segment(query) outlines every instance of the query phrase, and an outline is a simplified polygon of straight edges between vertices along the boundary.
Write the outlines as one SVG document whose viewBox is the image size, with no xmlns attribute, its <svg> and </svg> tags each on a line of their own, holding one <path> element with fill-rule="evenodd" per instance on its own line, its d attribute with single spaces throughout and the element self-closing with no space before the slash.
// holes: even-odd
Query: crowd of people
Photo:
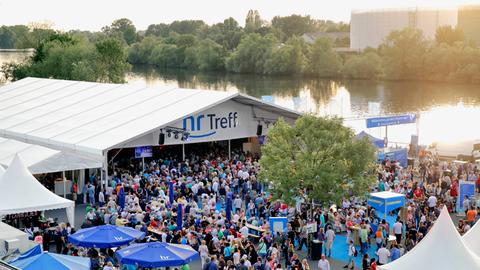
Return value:
<svg viewBox="0 0 480 270">
<path fill-rule="evenodd" d="M 371 191 L 391 191 L 404 194 L 406 198 L 406 205 L 401 212 L 389 213 L 399 215 L 394 224 L 388 224 L 386 220 L 378 217 L 374 209 L 367 205 L 365 199 L 356 197 L 344 198 L 341 205 L 319 205 L 308 203 L 300 194 L 295 205 L 287 205 L 281 201 L 272 199 L 270 187 L 258 178 L 260 167 L 257 155 L 241 153 L 233 154 L 231 159 L 219 152 L 200 156 L 192 155 L 183 161 L 170 157 L 153 160 L 140 169 L 135 165 L 112 168 L 107 187 L 103 188 L 96 177 L 92 176 L 82 192 L 87 205 L 85 219 L 82 228 L 105 224 L 132 227 L 147 233 L 148 237 L 143 240 L 187 244 L 199 252 L 203 270 L 288 270 L 309 270 L 311 266 L 308 259 L 312 252 L 304 252 L 314 239 L 320 243 L 320 258 L 315 267 L 321 270 L 329 270 L 335 238 L 339 234 L 346 234 L 348 261 L 344 268 L 355 268 L 355 257 L 361 256 L 361 268 L 375 270 L 377 266 L 397 259 L 412 249 L 428 232 L 445 204 L 451 212 L 456 211 L 455 204 L 458 193 L 458 180 L 480 181 L 478 168 L 470 163 L 460 164 L 441 162 L 430 156 L 423 157 L 417 166 L 401 167 L 398 162 L 386 160 L 377 167 L 377 179 Z M 48 243 L 53 239 L 56 245 L 56 252 L 77 256 L 87 256 L 92 258 L 92 268 L 110 270 L 119 266 L 111 250 L 78 248 L 68 243 L 67 238 L 75 230 L 68 224 L 56 224 L 52 222 L 39 232 L 31 232 L 32 239 L 43 244 L 44 250 L 50 250 Z M 478 218 L 477 203 L 474 198 L 466 198 L 463 202 L 466 218 L 459 221 L 458 229 L 462 233 L 466 232 Z M 268 220 L 276 216 L 288 217 L 287 231 L 280 233 L 272 233 Z M 231 216 L 224 211 L 229 197 L 232 203 Z M 370 259 L 368 250 L 376 249 L 376 256 Z M 182 226 L 178 227 L 177 215 L 182 215 Z M 313 231 L 308 229 L 312 223 L 317 225 Z M 136 266 L 122 266 L 132 270 Z M 177 269 L 190 269 L 186 265 Z M 390 239 L 389 235 L 395 235 L 395 240 Z M 175 191 L 171 195 L 171 183 Z"/>
</svg>

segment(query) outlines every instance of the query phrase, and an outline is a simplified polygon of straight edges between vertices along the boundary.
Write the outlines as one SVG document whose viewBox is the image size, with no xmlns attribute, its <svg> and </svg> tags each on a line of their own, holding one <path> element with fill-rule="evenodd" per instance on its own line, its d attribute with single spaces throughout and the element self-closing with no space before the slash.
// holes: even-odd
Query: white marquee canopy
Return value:
<svg viewBox="0 0 480 270">
<path fill-rule="evenodd" d="M 401 270 L 424 269 L 446 270 L 457 269 L 467 269 L 471 270 L 480 269 L 480 258 L 475 255 L 463 242 L 450 217 L 445 206 L 440 215 L 426 236 L 410 251 L 398 259 L 388 264 L 377 267 L 384 270 Z"/>
<path fill-rule="evenodd" d="M 107 149 L 158 144 L 160 129 L 188 118 L 191 122 L 191 128 L 194 132 L 198 127 L 223 128 L 237 127 L 237 119 L 249 120 L 249 124 L 237 130 L 233 130 L 228 135 L 236 134 L 239 130 L 245 130 L 243 135 L 255 136 L 257 121 L 273 122 L 281 116 L 291 123 L 298 117 L 298 113 L 239 93 L 215 91 L 138 86 L 126 84 L 110 84 L 34 78 L 26 78 L 0 88 L 0 136 L 63 151 L 67 150 L 91 154 L 97 157 L 103 157 Z M 199 115 L 198 114 L 228 102 L 229 106 L 224 105 L 221 111 L 225 115 L 215 112 Z M 242 112 L 227 111 L 231 105 L 241 106 Z M 214 131 L 200 136 L 212 135 Z M 186 119 L 182 123 L 186 127 Z M 216 138 L 225 139 L 225 136 Z"/>
<path fill-rule="evenodd" d="M 29 144 L 10 139 L 6 139 L 0 138 L 0 169 L 3 165 L 6 169 L 12 161 L 16 154 L 18 154 L 31 173 L 35 174 L 65 171 L 76 170 L 90 168 L 98 168 L 102 167 L 102 160 L 96 160 L 92 157 L 90 158 L 77 152 L 64 151 L 60 151 L 37 145 Z"/>
<path fill-rule="evenodd" d="M 21 160 L 17 154 L 8 168 L 0 178 L 0 216 L 11 214 L 66 208 L 68 221 L 69 220 L 70 224 L 74 224 L 74 202 L 61 197 L 48 190 L 31 174 Z"/>
<path fill-rule="evenodd" d="M 468 231 L 464 234 L 462 238 L 464 242 L 470 249 L 473 252 L 478 256 L 480 257 L 480 222 L 477 221 L 475 225 Z"/>
</svg>

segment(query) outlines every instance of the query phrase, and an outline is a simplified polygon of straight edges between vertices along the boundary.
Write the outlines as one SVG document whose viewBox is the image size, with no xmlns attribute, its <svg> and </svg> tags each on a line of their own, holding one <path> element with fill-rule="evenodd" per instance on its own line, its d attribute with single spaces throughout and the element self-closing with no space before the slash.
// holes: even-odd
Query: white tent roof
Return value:
<svg viewBox="0 0 480 270">
<path fill-rule="evenodd" d="M 28 144 L 14 140 L 0 138 L 0 164 L 6 168 L 12 161 L 15 155 L 18 154 L 29 170 L 34 174 L 53 172 L 66 171 L 90 168 L 98 168 L 102 167 L 102 160 L 96 160 L 92 157 L 86 157 L 86 155 L 71 151 L 60 151 L 41 146 Z"/>
<path fill-rule="evenodd" d="M 389 191 L 381 191 L 383 192 L 378 192 L 370 193 L 370 196 L 372 196 L 383 199 L 387 199 L 394 198 L 403 197 L 406 195 Z"/>
<path fill-rule="evenodd" d="M 480 269 L 480 258 L 475 255 L 463 242 L 450 217 L 446 207 L 444 207 L 439 217 L 423 240 L 408 253 L 391 263 L 378 267 L 379 269 L 390 270 L 434 269 L 438 270 L 467 269 L 471 270 Z"/>
<path fill-rule="evenodd" d="M 0 88 L 0 136 L 61 150 L 76 150 L 102 156 L 104 150 L 120 147 L 127 142 L 157 130 L 179 120 L 188 115 L 194 114 L 212 107 L 229 100 L 275 113 L 285 118 L 296 119 L 299 113 L 238 93 L 202 90 L 161 88 L 157 87 L 147 88 L 125 84 L 111 84 L 32 78 L 26 78 Z"/>
<path fill-rule="evenodd" d="M 5 170 L 1 165 L 0 167 L 0 178 L 2 176 L 5 171 Z"/>
<path fill-rule="evenodd" d="M 26 233 L 5 223 L 4 222 L 0 222 L 0 240 L 3 240 L 16 238 L 25 237 L 28 239 L 28 237 Z"/>
<path fill-rule="evenodd" d="M 470 248 L 470 250 L 476 254 L 478 256 L 480 256 L 480 222 L 476 222 L 476 224 L 468 231 L 464 234 L 462 238 L 466 246 Z"/>
<path fill-rule="evenodd" d="M 0 216 L 11 214 L 65 208 L 67 209 L 67 216 L 70 224 L 74 224 L 74 202 L 58 196 L 43 186 L 29 171 L 17 155 L 16 155 L 8 168 L 0 178 L 0 196 L 1 200 L 0 209 Z"/>
<path fill-rule="evenodd" d="M 3 239 L 3 241 L 8 240 L 14 240 L 14 239 L 18 241 L 17 245 L 16 245 L 20 252 L 22 253 L 28 250 L 29 249 L 32 242 L 29 241 L 27 233 L 24 232 L 5 223 L 1 222 L 0 223 L 0 243 Z"/>
</svg>

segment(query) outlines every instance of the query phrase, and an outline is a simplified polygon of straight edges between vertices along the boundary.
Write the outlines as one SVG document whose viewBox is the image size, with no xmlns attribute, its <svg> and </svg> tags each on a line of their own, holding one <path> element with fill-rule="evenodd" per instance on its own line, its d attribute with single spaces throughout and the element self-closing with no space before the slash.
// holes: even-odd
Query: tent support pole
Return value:
<svg viewBox="0 0 480 270">
<path fill-rule="evenodd" d="M 228 143 L 228 155 L 230 161 L 231 159 L 231 141 L 229 138 Z"/>
<path fill-rule="evenodd" d="M 104 176 L 102 180 L 105 180 L 104 190 L 105 192 L 108 185 L 108 151 L 107 149 L 104 153 L 104 163 L 103 165 L 104 167 L 102 171 L 104 171 Z"/>
<path fill-rule="evenodd" d="M 66 198 L 66 182 L 65 171 L 62 171 L 63 188 L 63 197 Z"/>
<path fill-rule="evenodd" d="M 182 146 L 182 161 L 185 161 L 185 143 L 183 143 Z"/>
</svg>

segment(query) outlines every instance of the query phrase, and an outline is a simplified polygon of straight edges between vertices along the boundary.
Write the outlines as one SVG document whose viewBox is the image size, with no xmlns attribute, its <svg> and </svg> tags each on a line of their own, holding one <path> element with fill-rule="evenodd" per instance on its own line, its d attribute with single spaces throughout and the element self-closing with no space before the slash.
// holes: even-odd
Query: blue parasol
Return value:
<svg viewBox="0 0 480 270">
<path fill-rule="evenodd" d="M 16 262 L 17 261 L 26 259 L 32 257 L 36 255 L 42 254 L 42 249 L 41 245 L 37 244 L 32 248 L 23 253 L 17 258 L 9 262 L 10 263 Z"/>
<path fill-rule="evenodd" d="M 145 233 L 134 229 L 129 227 L 121 227 L 110 225 L 101 225 L 103 226 L 98 226 L 79 230 L 79 231 L 72 235 L 68 236 L 69 242 L 75 245 L 85 247 L 106 248 L 117 247 L 128 244 L 133 241 L 137 239 L 141 239 L 145 237 Z"/>
<path fill-rule="evenodd" d="M 152 268 L 176 266 L 179 266 L 187 264 L 199 258 L 198 252 L 189 246 L 188 245 L 172 244 L 161 242 L 148 242 L 150 243 L 134 244 L 117 251 L 115 253 L 116 258 L 123 264 L 135 265 L 143 267 Z"/>
<path fill-rule="evenodd" d="M 90 258 L 77 257 L 51 253 L 46 252 L 27 258 L 18 260 L 12 263 L 12 265 L 20 269 L 25 270 L 36 270 L 40 269 L 57 270 L 90 270 L 91 266 Z"/>
</svg>

